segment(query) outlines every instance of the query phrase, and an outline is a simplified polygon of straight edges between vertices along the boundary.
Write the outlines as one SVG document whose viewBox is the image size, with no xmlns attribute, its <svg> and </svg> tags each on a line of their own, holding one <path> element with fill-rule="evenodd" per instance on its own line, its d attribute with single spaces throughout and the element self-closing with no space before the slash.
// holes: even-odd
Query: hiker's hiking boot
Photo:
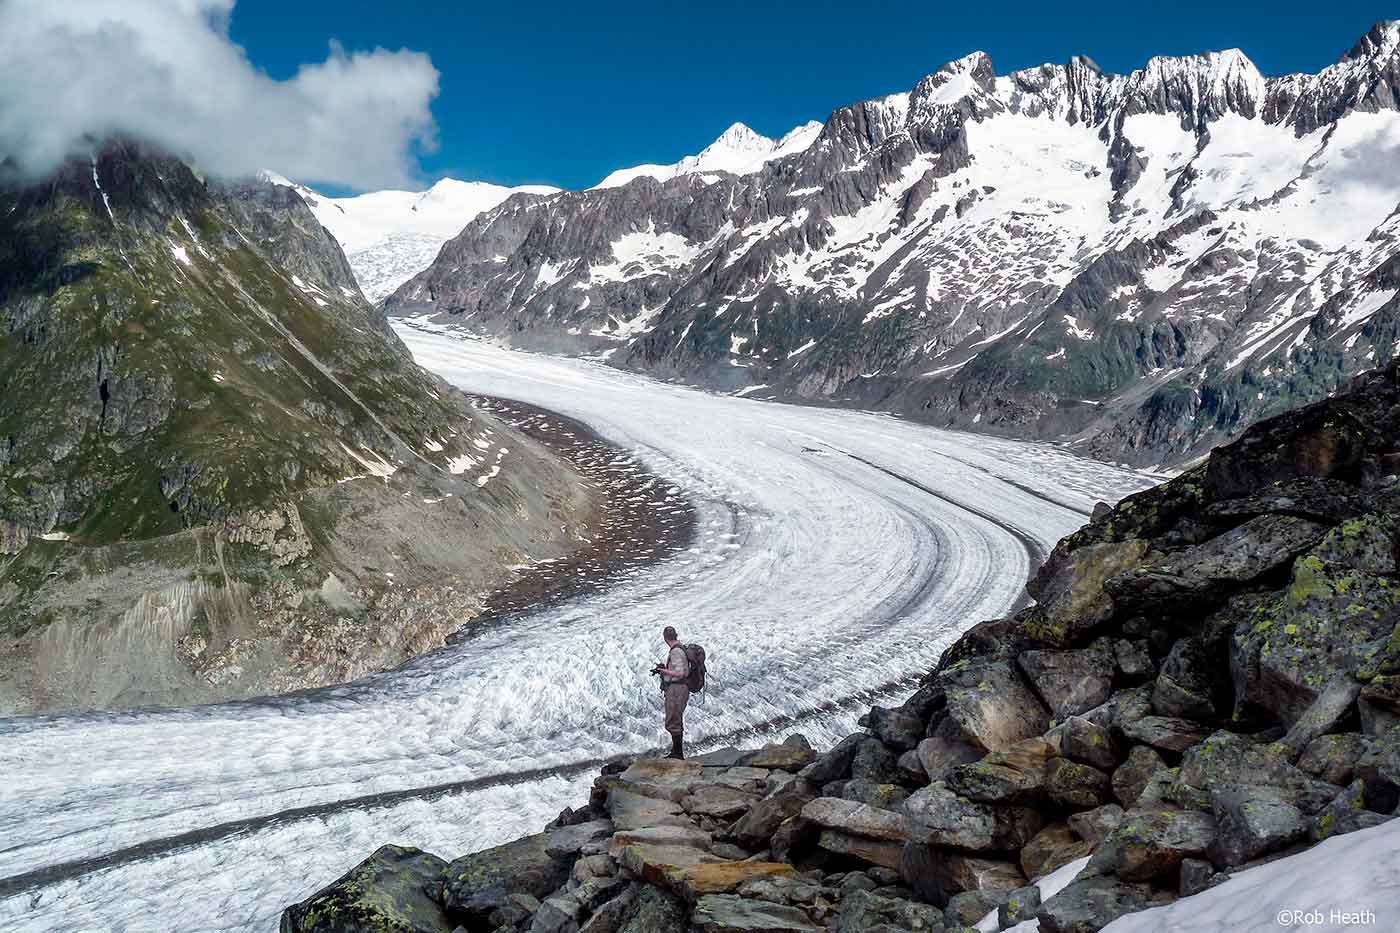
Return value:
<svg viewBox="0 0 1400 933">
<path fill-rule="evenodd" d="M 684 759 L 683 748 L 683 734 L 672 734 L 672 746 L 670 754 L 666 757 L 672 759 Z"/>
</svg>

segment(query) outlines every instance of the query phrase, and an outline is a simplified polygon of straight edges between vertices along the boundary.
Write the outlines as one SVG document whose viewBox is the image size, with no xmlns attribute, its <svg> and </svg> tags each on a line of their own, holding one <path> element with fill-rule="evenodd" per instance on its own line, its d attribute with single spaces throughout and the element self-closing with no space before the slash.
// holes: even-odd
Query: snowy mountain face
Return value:
<svg viewBox="0 0 1400 933">
<path fill-rule="evenodd" d="M 777 140 L 759 134 L 742 123 L 734 123 L 713 143 L 696 155 L 688 156 L 671 165 L 645 164 L 612 172 L 595 186 L 595 190 L 622 186 L 637 178 L 648 177 L 661 181 L 692 174 L 704 175 L 722 172 L 743 175 L 758 171 L 770 161 L 806 150 L 822 131 L 822 123 L 812 121 L 792 130 Z"/>
<path fill-rule="evenodd" d="M 331 198 L 270 172 L 263 172 L 263 179 L 297 190 L 322 225 L 332 233 L 343 248 L 362 291 L 371 302 L 377 302 L 431 264 L 442 244 L 460 232 L 470 220 L 516 193 L 549 194 L 558 190 L 544 186 L 507 187 L 485 183 L 443 179 L 424 192 L 387 190 L 343 198 Z"/>
<path fill-rule="evenodd" d="M 1267 78 L 1238 50 L 1153 61 L 1129 75 L 1106 75 L 1085 57 L 1000 76 L 981 52 L 948 64 L 906 92 L 837 109 L 809 141 L 800 131 L 772 158 L 740 126 L 688 165 L 611 177 L 595 189 L 540 198 L 514 197 L 484 212 L 444 248 L 435 262 L 385 301 L 390 314 L 425 315 L 522 344 L 562 352 L 605 353 L 612 362 L 730 390 L 889 409 L 942 424 L 1023 436 L 1068 439 L 1094 455 L 1145 464 L 1185 461 L 1260 417 L 1326 394 L 1351 375 L 1393 355 L 1400 326 L 1400 171 L 1400 24 L 1379 24 L 1336 64 L 1317 74 Z"/>
</svg>

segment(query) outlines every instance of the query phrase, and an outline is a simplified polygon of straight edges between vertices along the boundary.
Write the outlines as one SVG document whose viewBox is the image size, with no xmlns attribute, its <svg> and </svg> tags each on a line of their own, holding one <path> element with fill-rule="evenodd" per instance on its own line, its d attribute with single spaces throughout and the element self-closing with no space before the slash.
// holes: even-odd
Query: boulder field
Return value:
<svg viewBox="0 0 1400 933">
<path fill-rule="evenodd" d="M 864 730 L 819 753 L 799 735 L 755 750 L 722 749 L 684 762 L 642 757 L 614 762 L 596 779 L 587 805 L 565 811 L 540 834 L 449 862 L 416 850 L 386 845 L 342 878 L 284 912 L 282 930 L 580 933 L 963 930 L 994 911 L 1001 929 L 1035 918 L 1042 933 L 1093 933 L 1120 916 L 1202 892 L 1236 871 L 1393 818 L 1400 804 L 1400 361 L 1358 378 L 1339 396 L 1256 425 L 1235 442 L 1162 486 L 1130 497 L 1060 542 L 1028 586 L 1036 602 L 1013 617 L 974 624 L 949 648 L 915 694 L 897 708 L 874 707 L 861 721 Z"/>
</svg>

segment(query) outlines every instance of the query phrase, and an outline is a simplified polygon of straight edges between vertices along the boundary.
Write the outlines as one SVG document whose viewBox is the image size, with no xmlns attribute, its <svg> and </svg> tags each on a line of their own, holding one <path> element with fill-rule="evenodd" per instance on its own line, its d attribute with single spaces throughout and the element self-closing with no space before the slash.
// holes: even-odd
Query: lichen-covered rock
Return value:
<svg viewBox="0 0 1400 933">
<path fill-rule="evenodd" d="M 635 907 L 618 933 L 673 933 L 686 927 L 686 909 L 684 903 L 668 892 L 653 886 L 643 885 L 640 889 Z"/>
<path fill-rule="evenodd" d="M 701 933 L 820 933 L 821 928 L 811 922 L 804 911 L 794 907 L 730 895 L 710 895 L 698 899 L 691 918 L 691 928 Z M 685 926 L 682 920 L 672 930 L 684 930 Z"/>
<path fill-rule="evenodd" d="M 1041 892 L 1039 887 L 1034 884 L 1014 890 L 1006 895 L 998 908 L 998 925 L 1003 930 L 1035 917 L 1042 902 Z"/>
<path fill-rule="evenodd" d="M 958 796 L 944 784 L 938 782 L 915 793 L 904 803 L 905 829 L 911 841 L 974 852 L 1014 852 L 1032 838 L 1042 825 L 1041 815 L 1034 808 L 1019 806 L 999 806 L 977 803 Z"/>
<path fill-rule="evenodd" d="M 1389 732 L 1400 724 L 1400 675 L 1382 675 L 1374 678 L 1361 689 L 1357 696 L 1357 705 L 1363 733 L 1374 736 L 1379 736 Z"/>
<path fill-rule="evenodd" d="M 1297 762 L 1298 768 L 1306 774 L 1339 786 L 1345 786 L 1351 782 L 1357 762 L 1368 746 L 1365 737 L 1356 733 L 1320 735 L 1308 744 Z"/>
<path fill-rule="evenodd" d="M 1112 790 L 1115 797 L 1124 807 L 1131 807 L 1135 805 L 1154 774 L 1166 768 L 1166 763 L 1155 750 L 1145 745 L 1137 745 L 1132 748 L 1123 764 L 1113 771 L 1111 782 Z"/>
<path fill-rule="evenodd" d="M 1016 743 L 1003 750 L 989 753 L 978 761 L 956 766 L 948 772 L 945 782 L 949 789 L 967 799 L 983 803 L 1026 805 L 1036 803 L 1043 798 L 1046 763 L 1054 756 L 1054 748 L 1045 738 L 1033 737 Z"/>
<path fill-rule="evenodd" d="M 1045 737 L 1057 755 L 1105 770 L 1112 770 L 1121 759 L 1119 744 L 1111 730 L 1080 716 L 1072 716 L 1051 729 Z"/>
<path fill-rule="evenodd" d="M 1319 541 L 1328 530 L 1325 525 L 1295 516 L 1262 515 L 1201 544 L 1170 553 L 1146 565 L 1114 577 L 1105 584 L 1116 603 L 1139 610 L 1180 609 L 1184 606 L 1207 605 L 1222 601 L 1234 589 L 1284 566 Z"/>
<path fill-rule="evenodd" d="M 564 884 L 568 877 L 570 864 L 548 855 L 548 834 L 541 833 L 454 860 L 446 868 L 443 878 L 443 904 L 453 917 L 481 922 L 494 910 L 506 906 L 512 894 L 523 893 L 542 899 Z"/>
<path fill-rule="evenodd" d="M 1313 842 L 1375 826 L 1394 818 L 1391 812 L 1395 798 L 1382 787 L 1367 787 L 1365 780 L 1357 779 L 1310 819 L 1308 826 L 1308 838 Z M 1378 808 L 1386 808 L 1386 812 L 1377 812 Z"/>
<path fill-rule="evenodd" d="M 1080 714 L 1103 703 L 1111 692 L 1115 666 L 1114 658 L 1109 651 L 1095 647 L 1075 650 L 1031 650 L 1022 652 L 1017 658 L 1018 665 L 1040 697 L 1049 706 L 1052 716 L 1057 720 Z"/>
<path fill-rule="evenodd" d="M 1050 760 L 1045 767 L 1044 794 L 1054 803 L 1069 809 L 1091 809 L 1108 802 L 1111 784 L 1109 775 L 1089 765 L 1074 762 L 1066 758 L 1058 757 Z"/>
<path fill-rule="evenodd" d="M 1390 637 L 1400 606 L 1400 584 L 1390 578 L 1329 566 L 1314 552 L 1295 561 L 1289 586 L 1236 625 L 1230 656 L 1237 716 L 1264 716 L 1291 726 L 1336 678 L 1354 674 L 1364 662 L 1370 643 Z"/>
<path fill-rule="evenodd" d="M 1225 787 L 1244 786 L 1270 789 L 1279 797 L 1296 806 L 1304 813 L 1314 813 L 1328 802 L 1335 793 L 1335 788 L 1306 774 L 1285 759 L 1279 746 L 1256 743 L 1240 735 L 1222 731 L 1214 734 L 1185 753 L 1175 784 L 1207 795 Z"/>
<path fill-rule="evenodd" d="M 1280 849 L 1307 836 L 1308 821 L 1301 811 L 1268 789 L 1229 786 L 1211 790 L 1212 811 L 1217 824 L 1217 835 L 1208 852 L 1212 862 L 1221 867 L 1239 866 L 1260 856 Z"/>
<path fill-rule="evenodd" d="M 1144 716 L 1138 719 L 1123 723 L 1120 728 L 1127 738 L 1162 751 L 1180 753 L 1202 740 L 1209 732 L 1208 727 L 1196 721 L 1174 717 L 1158 716 Z"/>
<path fill-rule="evenodd" d="M 1046 710 L 1008 661 L 977 662 L 968 660 L 939 673 L 947 694 L 947 716 L 958 728 L 963 739 L 984 752 L 1003 749 L 1021 740 L 1042 734 L 1049 725 Z"/>
<path fill-rule="evenodd" d="M 869 711 L 868 727 L 875 737 L 897 753 L 913 749 L 925 736 L 926 724 L 924 720 L 901 709 L 892 709 L 876 706 Z"/>
<path fill-rule="evenodd" d="M 885 810 L 899 811 L 911 792 L 904 787 L 896 784 L 884 783 L 875 783 L 863 780 L 852 780 L 846 783 L 841 795 L 845 799 L 862 803 Z"/>
<path fill-rule="evenodd" d="M 1092 857 L 1087 870 L 1111 872 L 1124 881 L 1144 881 L 1174 877 L 1183 858 L 1204 856 L 1217 835 L 1216 821 L 1212 815 L 1195 811 L 1140 807 L 1128 810 L 1119 825 L 1102 843 Z"/>
<path fill-rule="evenodd" d="M 835 933 L 883 933 L 890 930 L 910 931 L 914 933 L 941 933 L 943 926 L 942 913 L 935 907 L 906 900 L 884 897 L 861 890 L 849 892 L 842 901 Z"/>
<path fill-rule="evenodd" d="M 1198 720 L 1210 720 L 1217 715 L 1215 697 L 1218 681 L 1223 680 L 1224 658 L 1217 660 L 1209 656 L 1206 648 L 1198 638 L 1184 638 L 1177 641 L 1164 661 L 1154 685 L 1152 706 L 1158 715 Z"/>
<path fill-rule="evenodd" d="M 343 876 L 301 902 L 286 909 L 282 915 L 280 928 L 283 933 L 449 933 L 456 925 L 449 920 L 438 898 L 447 861 L 415 848 L 385 845 Z"/>
<path fill-rule="evenodd" d="M 1106 581 L 1139 565 L 1147 553 L 1149 545 L 1146 541 L 1130 539 L 1125 541 L 1087 544 L 1064 553 L 1059 546 L 1033 579 L 1027 588 L 1038 601 L 1035 612 L 1023 624 L 1023 630 L 1035 640 L 1053 645 L 1066 645 L 1110 619 L 1115 611 L 1114 601 L 1103 585 Z"/>
<path fill-rule="evenodd" d="M 1002 893 L 984 890 L 961 892 L 951 897 L 944 911 L 944 922 L 953 929 L 960 929 L 973 926 L 986 915 L 997 910 L 1002 901 Z"/>
<path fill-rule="evenodd" d="M 1145 884 L 1131 883 L 1110 877 L 1080 877 L 1043 903 L 1035 915 L 1042 933 L 1096 933 L 1118 917 L 1144 909 L 1151 905 L 1151 889 Z"/>
<path fill-rule="evenodd" d="M 1033 880 L 1041 878 L 1060 867 L 1089 854 L 1093 849 L 1095 842 L 1080 837 L 1066 822 L 1055 822 L 1046 826 L 1029 841 L 1019 852 L 1019 864 L 1026 877 Z"/>
<path fill-rule="evenodd" d="M 885 783 L 895 783 L 899 780 L 900 772 L 898 764 L 898 756 L 895 752 L 878 740 L 872 739 L 859 747 L 852 758 L 851 767 L 851 779 L 880 784 Z"/>
<path fill-rule="evenodd" d="M 1092 844 L 1097 844 L 1117 827 L 1121 821 L 1124 813 L 1123 808 L 1117 804 L 1108 804 L 1091 810 L 1071 814 L 1067 820 L 1068 824 L 1078 837 Z"/>
</svg>

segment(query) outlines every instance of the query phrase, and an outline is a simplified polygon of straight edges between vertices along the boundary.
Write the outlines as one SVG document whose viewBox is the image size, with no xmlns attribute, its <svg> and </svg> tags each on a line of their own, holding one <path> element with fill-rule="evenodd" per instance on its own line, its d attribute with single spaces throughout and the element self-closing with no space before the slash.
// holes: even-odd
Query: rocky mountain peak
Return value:
<svg viewBox="0 0 1400 933">
<path fill-rule="evenodd" d="M 1338 63 L 1365 59 L 1370 60 L 1384 60 L 1393 57 L 1400 49 L 1400 20 L 1378 21 L 1352 48 L 1341 57 Z"/>
</svg>

